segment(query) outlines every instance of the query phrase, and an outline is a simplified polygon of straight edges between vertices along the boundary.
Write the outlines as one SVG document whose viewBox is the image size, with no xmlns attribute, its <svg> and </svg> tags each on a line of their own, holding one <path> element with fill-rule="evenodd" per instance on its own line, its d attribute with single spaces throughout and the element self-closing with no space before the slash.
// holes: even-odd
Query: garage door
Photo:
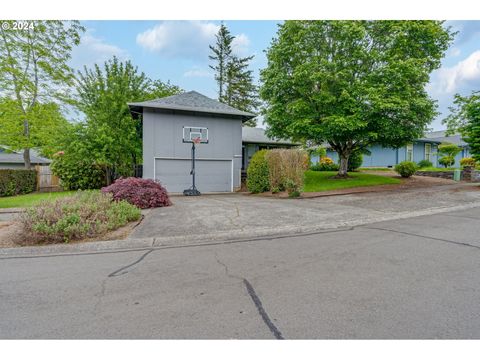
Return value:
<svg viewBox="0 0 480 360">
<path fill-rule="evenodd" d="M 201 192 L 232 192 L 232 160 L 208 160 L 196 159 L 196 187 Z M 191 159 L 155 159 L 155 179 L 160 181 L 166 188 L 168 192 L 180 192 L 191 187 L 192 183 L 192 178 L 190 174 L 191 166 Z"/>
</svg>

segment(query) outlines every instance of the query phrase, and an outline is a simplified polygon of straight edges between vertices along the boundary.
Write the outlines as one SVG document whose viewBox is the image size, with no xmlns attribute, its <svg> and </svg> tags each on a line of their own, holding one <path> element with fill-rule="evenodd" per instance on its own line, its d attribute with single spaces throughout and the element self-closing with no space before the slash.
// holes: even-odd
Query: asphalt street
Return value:
<svg viewBox="0 0 480 360">
<path fill-rule="evenodd" d="M 41 339 L 103 339 L 118 338 L 193 339 L 427 339 L 437 338 L 448 339 L 480 338 L 480 207 L 467 210 L 396 220 L 326 231 L 303 236 L 275 237 L 224 244 L 214 244 L 114 252 L 0 259 L 0 338 Z"/>
</svg>

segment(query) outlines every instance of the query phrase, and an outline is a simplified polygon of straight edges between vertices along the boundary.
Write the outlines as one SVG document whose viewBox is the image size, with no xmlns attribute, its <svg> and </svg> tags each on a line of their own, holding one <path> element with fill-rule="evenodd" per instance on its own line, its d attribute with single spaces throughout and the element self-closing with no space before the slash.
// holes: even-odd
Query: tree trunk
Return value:
<svg viewBox="0 0 480 360">
<path fill-rule="evenodd" d="M 31 169 L 31 165 L 30 150 L 27 146 L 24 150 L 23 155 L 25 168 L 29 170 Z M 29 140 L 30 133 L 29 128 L 29 123 L 27 119 L 26 118 L 23 122 L 24 128 L 24 135 L 27 140 Z"/>
<path fill-rule="evenodd" d="M 350 154 L 346 153 L 341 153 L 340 155 L 339 153 L 340 161 L 339 170 L 337 176 L 336 174 L 336 178 L 347 178 L 348 176 L 347 172 L 348 168 L 348 159 Z"/>
<path fill-rule="evenodd" d="M 29 170 L 31 169 L 30 148 L 29 150 L 29 148 L 25 148 L 27 149 L 24 149 L 23 156 L 24 160 L 25 168 Z"/>
</svg>

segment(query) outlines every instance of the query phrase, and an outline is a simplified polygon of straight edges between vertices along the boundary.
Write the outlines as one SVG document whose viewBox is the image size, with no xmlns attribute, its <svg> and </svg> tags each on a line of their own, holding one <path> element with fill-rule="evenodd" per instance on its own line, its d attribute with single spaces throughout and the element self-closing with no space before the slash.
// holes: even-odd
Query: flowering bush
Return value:
<svg viewBox="0 0 480 360">
<path fill-rule="evenodd" d="M 171 202 L 165 188 L 159 183 L 153 180 L 130 177 L 128 178 L 122 178 L 118 179 L 112 184 L 101 189 L 102 193 L 111 193 L 113 197 L 113 200 L 124 200 L 142 209 L 157 207 L 170 206 Z"/>
<path fill-rule="evenodd" d="M 334 164 L 334 162 L 331 158 L 324 156 L 325 157 L 321 157 L 319 163 L 322 164 L 326 165 L 330 165 Z"/>
<path fill-rule="evenodd" d="M 79 191 L 75 195 L 53 200 L 45 200 L 29 208 L 19 217 L 25 231 L 24 244 L 40 243 L 65 242 L 100 235 L 125 225 L 131 221 L 138 220 L 141 214 L 139 209 L 125 201 L 113 202 L 111 194 L 103 194 L 97 191 Z"/>
<path fill-rule="evenodd" d="M 476 166 L 476 160 L 471 157 L 465 157 L 460 160 L 460 165 L 463 167 L 467 166 L 474 167 Z"/>
</svg>

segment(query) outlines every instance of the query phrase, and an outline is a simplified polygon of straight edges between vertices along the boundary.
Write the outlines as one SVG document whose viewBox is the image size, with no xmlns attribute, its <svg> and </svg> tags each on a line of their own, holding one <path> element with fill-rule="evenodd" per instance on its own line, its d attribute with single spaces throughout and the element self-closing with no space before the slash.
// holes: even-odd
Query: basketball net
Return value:
<svg viewBox="0 0 480 360">
<path fill-rule="evenodd" d="M 197 145 L 198 144 L 201 142 L 201 138 L 199 137 L 195 137 L 197 138 L 193 138 L 192 141 L 193 143 Z"/>
</svg>

